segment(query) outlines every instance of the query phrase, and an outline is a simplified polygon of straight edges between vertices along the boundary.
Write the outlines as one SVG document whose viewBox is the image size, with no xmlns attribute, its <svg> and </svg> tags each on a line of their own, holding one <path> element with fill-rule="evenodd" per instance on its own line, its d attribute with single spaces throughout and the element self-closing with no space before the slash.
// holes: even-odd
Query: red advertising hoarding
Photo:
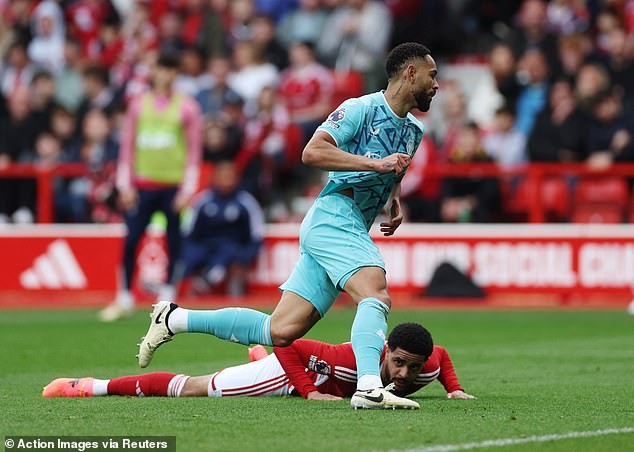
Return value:
<svg viewBox="0 0 634 452">
<path fill-rule="evenodd" d="M 590 293 L 597 292 L 630 293 L 634 280 L 634 228 L 628 225 L 403 225 L 394 237 L 386 238 L 372 231 L 385 259 L 390 289 L 418 294 L 428 283 L 436 267 L 443 262 L 451 262 L 489 292 L 566 293 Z M 122 225 L 37 225 L 28 227 L 0 226 L 0 246 L 2 261 L 0 276 L 0 300 L 5 292 L 27 294 L 79 293 L 89 291 L 115 292 L 124 231 Z M 298 225 L 269 225 L 264 246 L 250 278 L 251 289 L 273 290 L 287 278 L 298 256 Z M 161 233 L 154 233 L 145 239 L 137 254 L 139 287 L 150 287 L 164 278 L 167 258 Z"/>
</svg>

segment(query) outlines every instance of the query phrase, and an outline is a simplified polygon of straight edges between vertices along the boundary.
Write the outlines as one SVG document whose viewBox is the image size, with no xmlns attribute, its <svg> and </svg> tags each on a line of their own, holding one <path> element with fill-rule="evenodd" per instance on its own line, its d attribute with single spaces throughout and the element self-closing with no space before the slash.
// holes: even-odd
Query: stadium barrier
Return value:
<svg viewBox="0 0 634 452">
<path fill-rule="evenodd" d="M 600 293 L 623 300 L 630 296 L 634 275 L 634 232 L 629 225 L 589 225 L 585 224 L 515 225 L 496 224 L 484 225 L 435 225 L 410 224 L 401 226 L 395 237 L 382 237 L 377 227 L 371 231 L 385 260 L 390 291 L 417 296 L 423 292 L 437 266 L 446 261 L 467 274 L 489 294 L 558 294 L 563 296 Z M 84 305 L 102 304 L 113 297 L 116 289 L 117 273 L 125 230 L 122 225 L 60 225 L 0 226 L 0 247 L 3 259 L 3 270 L 0 274 L 0 306 L 50 305 L 75 299 Z M 298 257 L 298 224 L 267 225 L 263 249 L 249 277 L 249 293 L 266 294 L 271 302 L 277 300 L 276 289 L 289 275 Z M 167 257 L 163 233 L 155 230 L 148 233 L 140 247 L 137 258 L 138 267 L 135 289 L 140 298 L 149 299 L 165 276 Z"/>
<path fill-rule="evenodd" d="M 603 170 L 595 170 L 582 163 L 535 163 L 509 168 L 502 168 L 492 163 L 449 164 L 445 163 L 435 163 L 426 166 L 422 171 L 423 178 L 440 179 L 447 177 L 494 177 L 500 180 L 503 203 L 502 211 L 521 221 L 533 223 L 575 220 L 582 222 L 597 222 L 618 223 L 634 219 L 634 203 L 629 194 L 629 181 L 634 178 L 634 163 L 620 163 Z M 52 223 L 54 219 L 53 185 L 54 179 L 81 176 L 88 172 L 87 166 L 80 163 L 48 164 L 14 163 L 0 169 L 0 178 L 33 178 L 37 183 L 36 218 L 38 223 Z M 210 165 L 206 164 L 201 169 L 200 185 L 203 189 L 209 179 Z M 586 184 L 577 184 L 580 180 Z"/>
</svg>

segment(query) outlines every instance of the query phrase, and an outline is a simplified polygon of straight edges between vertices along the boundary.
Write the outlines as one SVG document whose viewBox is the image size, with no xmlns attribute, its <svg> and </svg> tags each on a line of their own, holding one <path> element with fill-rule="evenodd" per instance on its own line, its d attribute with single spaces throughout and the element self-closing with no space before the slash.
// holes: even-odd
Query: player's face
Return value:
<svg viewBox="0 0 634 452">
<path fill-rule="evenodd" d="M 388 348 L 381 369 L 383 380 L 386 384 L 393 382 L 397 390 L 402 390 L 413 384 L 418 374 L 425 364 L 427 357 L 409 352 L 399 347 L 392 351 Z"/>
<path fill-rule="evenodd" d="M 416 103 L 416 106 L 420 111 L 425 112 L 429 110 L 432 99 L 439 87 L 436 77 L 438 72 L 436 64 L 433 58 L 429 54 L 423 59 L 418 60 L 414 66 L 415 68 L 415 73 L 412 85 L 412 94 Z"/>
</svg>

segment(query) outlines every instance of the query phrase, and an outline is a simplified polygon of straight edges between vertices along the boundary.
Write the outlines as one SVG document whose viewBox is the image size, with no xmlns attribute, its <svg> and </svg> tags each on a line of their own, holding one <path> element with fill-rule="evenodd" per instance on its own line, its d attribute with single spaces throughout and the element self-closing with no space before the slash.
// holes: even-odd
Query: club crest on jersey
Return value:
<svg viewBox="0 0 634 452">
<path fill-rule="evenodd" d="M 320 374 L 327 375 L 331 375 L 331 368 L 326 361 L 322 360 L 318 360 L 315 355 L 311 355 L 309 359 L 308 368 L 313 371 Z"/>
<path fill-rule="evenodd" d="M 415 145 L 414 141 L 410 140 L 407 144 L 406 146 L 407 152 L 411 157 L 413 153 Z"/>
</svg>

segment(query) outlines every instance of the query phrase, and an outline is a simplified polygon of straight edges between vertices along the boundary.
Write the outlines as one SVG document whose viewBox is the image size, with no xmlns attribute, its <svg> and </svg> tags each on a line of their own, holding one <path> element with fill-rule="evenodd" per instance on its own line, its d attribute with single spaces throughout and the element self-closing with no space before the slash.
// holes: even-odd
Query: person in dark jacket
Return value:
<svg viewBox="0 0 634 452">
<path fill-rule="evenodd" d="M 211 187 L 197 195 L 183 225 L 183 245 L 181 255 L 182 270 L 185 277 L 200 273 L 204 282 L 212 288 L 224 282 L 227 282 L 227 292 L 231 295 L 240 295 L 245 292 L 246 272 L 257 256 L 263 240 L 264 226 L 263 213 L 258 203 L 252 195 L 238 187 L 239 175 L 235 164 L 229 160 L 216 163 Z"/>
</svg>

